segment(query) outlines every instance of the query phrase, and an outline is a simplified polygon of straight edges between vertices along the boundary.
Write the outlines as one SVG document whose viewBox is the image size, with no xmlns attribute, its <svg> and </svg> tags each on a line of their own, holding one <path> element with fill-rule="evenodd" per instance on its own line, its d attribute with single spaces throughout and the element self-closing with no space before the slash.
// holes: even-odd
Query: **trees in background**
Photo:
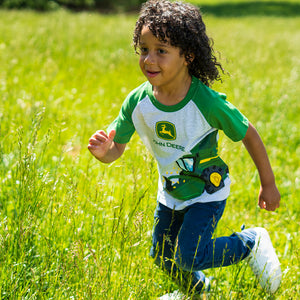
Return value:
<svg viewBox="0 0 300 300">
<path fill-rule="evenodd" d="M 0 0 L 0 7 L 4 8 L 13 9 L 20 9 L 27 8 L 45 11 L 53 9 L 60 7 L 66 7 L 72 9 L 78 10 L 85 9 L 92 9 L 115 10 L 128 10 L 135 9 L 139 7 L 141 3 L 145 2 L 147 0 Z"/>
</svg>

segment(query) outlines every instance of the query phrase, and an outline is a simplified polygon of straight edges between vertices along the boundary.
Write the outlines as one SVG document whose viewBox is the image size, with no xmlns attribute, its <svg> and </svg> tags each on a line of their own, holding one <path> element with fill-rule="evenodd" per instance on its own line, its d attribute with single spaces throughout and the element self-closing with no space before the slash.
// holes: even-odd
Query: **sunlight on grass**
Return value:
<svg viewBox="0 0 300 300">
<path fill-rule="evenodd" d="M 153 215 L 156 199 L 157 172 L 155 162 L 135 135 L 122 158 L 109 166 L 100 164 L 89 153 L 86 147 L 90 136 L 98 129 L 105 128 L 116 116 L 122 103 L 128 92 L 144 81 L 131 45 L 131 37 L 136 15 L 103 15 L 88 12 L 74 13 L 60 11 L 40 14 L 29 11 L 0 11 L 0 191 L 0 262 L 2 267 L 0 291 L 2 299 L 151 299 L 177 287 L 152 262 L 148 255 L 150 246 Z M 253 164 L 241 143 L 234 144 L 221 134 L 221 154 L 229 163 L 233 185 L 227 208 L 217 230 L 217 236 L 240 230 L 241 225 L 266 227 L 269 231 L 282 264 L 283 283 L 275 299 L 291 299 L 299 293 L 299 192 L 300 188 L 299 105 L 297 99 L 299 94 L 300 46 L 300 21 L 298 17 L 251 16 L 220 18 L 208 13 L 205 17 L 209 33 L 215 39 L 215 49 L 220 51 L 224 67 L 232 75 L 223 77 L 224 82 L 215 84 L 214 88 L 227 94 L 230 101 L 246 114 L 259 131 L 266 145 L 282 196 L 281 208 L 275 213 L 260 211 L 256 206 L 259 180 Z M 214 299 L 271 299 L 258 286 L 248 267 L 242 263 L 235 266 L 204 271 L 216 278 L 213 288 Z"/>
</svg>

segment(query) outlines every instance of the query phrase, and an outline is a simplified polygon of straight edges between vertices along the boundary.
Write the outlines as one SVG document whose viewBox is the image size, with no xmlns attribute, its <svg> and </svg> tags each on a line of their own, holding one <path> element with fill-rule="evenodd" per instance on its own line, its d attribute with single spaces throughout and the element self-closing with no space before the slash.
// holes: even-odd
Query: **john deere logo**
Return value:
<svg viewBox="0 0 300 300">
<path fill-rule="evenodd" d="M 176 138 L 176 132 L 175 125 L 169 122 L 166 121 L 156 122 L 156 133 L 159 138 L 166 140 L 175 140 Z"/>
</svg>

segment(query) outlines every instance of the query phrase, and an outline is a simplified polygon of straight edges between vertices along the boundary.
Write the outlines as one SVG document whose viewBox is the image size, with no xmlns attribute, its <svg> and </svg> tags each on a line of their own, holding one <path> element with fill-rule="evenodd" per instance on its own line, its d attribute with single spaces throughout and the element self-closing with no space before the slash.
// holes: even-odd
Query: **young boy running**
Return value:
<svg viewBox="0 0 300 300">
<path fill-rule="evenodd" d="M 266 229 L 260 228 L 251 228 L 231 235 L 211 239 L 216 226 L 223 213 L 230 190 L 230 181 L 228 167 L 218 154 L 218 131 L 222 130 L 232 141 L 242 141 L 254 162 L 259 173 L 261 184 L 258 203 L 260 208 L 272 211 L 279 207 L 280 197 L 270 163 L 263 143 L 255 128 L 239 110 L 226 100 L 226 96 L 211 89 L 212 82 L 220 79 L 219 70 L 223 70 L 214 55 L 211 41 L 207 35 L 200 11 L 195 7 L 186 3 L 150 0 L 143 5 L 134 33 L 134 46 L 139 56 L 139 65 L 147 81 L 129 94 L 125 100 L 118 116 L 106 131 L 99 130 L 89 140 L 89 150 L 100 162 L 109 163 L 119 158 L 123 153 L 134 132 L 138 133 L 145 145 L 157 161 L 159 171 L 157 205 L 154 217 L 153 243 L 151 254 L 157 264 L 164 268 L 175 279 L 180 278 L 180 288 L 190 292 L 200 294 L 208 290 L 210 285 L 202 270 L 234 264 L 246 259 L 263 288 L 272 294 L 278 289 L 281 279 L 280 265 Z"/>
</svg>

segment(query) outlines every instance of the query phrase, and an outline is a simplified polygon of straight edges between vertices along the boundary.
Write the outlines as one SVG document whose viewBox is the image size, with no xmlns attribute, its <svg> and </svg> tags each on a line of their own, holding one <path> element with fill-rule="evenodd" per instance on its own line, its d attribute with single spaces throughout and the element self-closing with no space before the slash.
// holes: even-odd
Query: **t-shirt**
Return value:
<svg viewBox="0 0 300 300">
<path fill-rule="evenodd" d="M 218 130 L 222 130 L 232 141 L 238 141 L 244 138 L 249 125 L 247 118 L 226 100 L 226 95 L 215 91 L 203 84 L 199 79 L 192 77 L 191 85 L 185 98 L 176 105 L 168 106 L 162 104 L 154 97 L 151 84 L 147 81 L 130 93 L 125 100 L 118 116 L 107 130 L 116 129 L 116 134 L 114 141 L 118 143 L 128 143 L 135 130 L 157 162 L 159 174 L 157 200 L 171 209 L 180 210 L 196 202 L 208 202 L 224 200 L 229 196 L 230 188 L 230 182 L 227 166 L 218 155 Z"/>
</svg>

